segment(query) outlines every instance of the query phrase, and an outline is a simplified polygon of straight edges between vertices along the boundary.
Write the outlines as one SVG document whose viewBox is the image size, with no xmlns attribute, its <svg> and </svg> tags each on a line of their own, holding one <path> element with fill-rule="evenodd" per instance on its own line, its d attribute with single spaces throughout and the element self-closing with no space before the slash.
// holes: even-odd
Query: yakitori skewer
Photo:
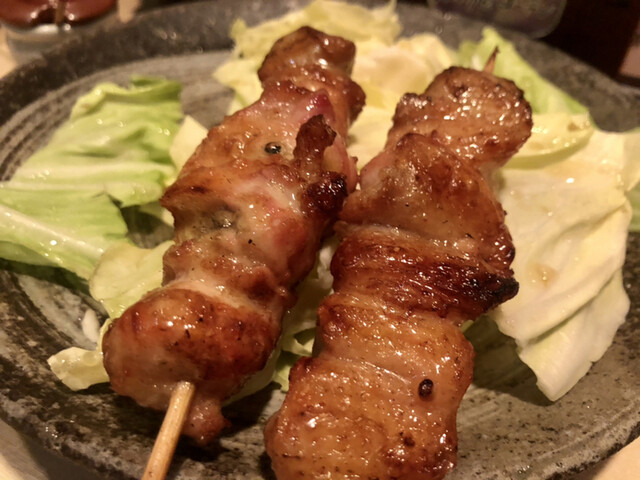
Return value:
<svg viewBox="0 0 640 480">
<path fill-rule="evenodd" d="M 274 43 L 258 73 L 264 89 L 259 101 L 225 118 L 221 124 L 212 129 L 160 201 L 174 216 L 175 244 L 165 253 L 163 286 L 147 294 L 112 323 L 103 340 L 104 364 L 115 392 L 132 397 L 143 406 L 170 411 L 149 465 L 149 475 L 159 476 L 180 432 L 204 444 L 215 438 L 228 423 L 221 413 L 222 403 L 240 390 L 249 377 L 262 369 L 276 346 L 281 330 L 281 319 L 294 300 L 293 288 L 311 270 L 322 239 L 331 226 L 347 194 L 355 188 L 357 177 L 354 159 L 347 154 L 345 143 L 348 127 L 362 109 L 365 93 L 349 77 L 355 53 L 354 43 L 304 26 Z"/>
<path fill-rule="evenodd" d="M 265 432 L 266 448 L 278 479 L 441 479 L 455 466 L 457 449 L 456 416 L 459 404 L 472 379 L 474 350 L 459 328 L 462 323 L 475 318 L 516 294 L 518 287 L 510 267 L 515 252 L 504 219 L 504 212 L 492 190 L 491 174 L 517 151 L 532 132 L 531 110 L 521 91 L 510 81 L 493 76 L 490 72 L 451 67 L 437 77 L 423 94 L 406 94 L 398 104 L 385 149 L 361 170 L 360 189 L 348 197 L 335 227 L 342 240 L 331 263 L 335 291 L 319 307 L 317 335 L 323 348 L 317 357 L 300 359 L 290 372 L 290 387 L 281 409 L 269 420 Z"/>
</svg>

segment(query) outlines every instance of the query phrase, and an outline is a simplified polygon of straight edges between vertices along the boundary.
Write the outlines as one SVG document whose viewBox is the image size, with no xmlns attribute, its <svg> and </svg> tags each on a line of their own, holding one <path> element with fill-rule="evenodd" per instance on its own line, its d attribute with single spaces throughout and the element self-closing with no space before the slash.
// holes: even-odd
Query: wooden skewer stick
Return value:
<svg viewBox="0 0 640 480">
<path fill-rule="evenodd" d="M 67 0 L 59 0 L 56 6 L 55 5 L 54 20 L 54 24 L 56 25 L 60 25 L 64 22 L 67 5 Z"/>
<path fill-rule="evenodd" d="M 488 59 L 483 69 L 484 72 L 489 73 L 493 73 L 495 66 L 496 59 L 499 52 L 499 51 L 498 47 L 495 47 L 492 53 Z"/>
<path fill-rule="evenodd" d="M 142 478 L 142 480 L 163 480 L 166 476 L 172 460 L 173 455 L 195 392 L 195 384 L 184 381 L 177 384 L 172 393 L 169 405 Z"/>
</svg>

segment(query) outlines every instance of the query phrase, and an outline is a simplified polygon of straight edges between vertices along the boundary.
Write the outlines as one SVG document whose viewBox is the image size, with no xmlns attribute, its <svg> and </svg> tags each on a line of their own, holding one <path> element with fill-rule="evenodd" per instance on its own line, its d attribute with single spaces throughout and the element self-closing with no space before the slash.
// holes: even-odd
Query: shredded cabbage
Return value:
<svg viewBox="0 0 640 480">
<path fill-rule="evenodd" d="M 367 92 L 367 105 L 350 132 L 349 152 L 359 158 L 359 168 L 381 151 L 398 98 L 407 91 L 422 91 L 441 70 L 455 64 L 481 68 L 496 45 L 500 50 L 494 73 L 514 80 L 524 91 L 534 110 L 534 129 L 530 140 L 501 172 L 499 197 L 508 213 L 507 220 L 518 253 L 513 268 L 521 287 L 519 295 L 492 313 L 501 331 L 516 339 L 519 357 L 535 371 L 540 389 L 553 401 L 568 391 L 603 354 L 626 315 L 629 304 L 620 279 L 631 212 L 629 196 L 640 204 L 640 190 L 633 190 L 640 177 L 640 164 L 636 158 L 640 143 L 640 131 L 618 134 L 603 132 L 594 126 L 585 107 L 539 75 L 494 29 L 485 29 L 480 43 L 464 42 L 457 52 L 447 48 L 437 37 L 427 34 L 397 40 L 400 28 L 392 3 L 376 11 L 332 1 L 316 0 L 307 8 L 251 28 L 238 20 L 230 32 L 237 44 L 230 59 L 213 74 L 217 80 L 233 88 L 235 94 L 230 112 L 248 105 L 259 97 L 261 89 L 256 72 L 266 51 L 276 39 L 304 24 L 355 40 L 358 51 L 353 76 Z M 329 264 L 335 245 L 326 244 L 310 277 L 300 287 L 301 300 L 285 320 L 285 329 L 278 348 L 263 371 L 254 377 L 240 395 L 251 393 L 273 380 L 286 389 L 289 369 L 299 356 L 312 354 L 316 307 L 331 289 Z M 175 144 L 184 161 L 204 133 L 203 127 L 187 121 Z M 130 263 L 138 262 L 133 257 L 155 259 L 160 270 L 159 257 L 131 251 Z M 106 302 L 107 295 L 97 293 L 99 281 L 93 276 L 91 289 Z M 103 274 L 109 262 L 120 262 L 106 255 L 102 263 Z M 116 278 L 125 293 L 127 288 L 122 275 Z M 121 306 L 134 300 L 110 300 Z M 99 378 L 94 370 L 86 378 Z M 105 286 L 114 280 L 105 278 Z"/>
</svg>

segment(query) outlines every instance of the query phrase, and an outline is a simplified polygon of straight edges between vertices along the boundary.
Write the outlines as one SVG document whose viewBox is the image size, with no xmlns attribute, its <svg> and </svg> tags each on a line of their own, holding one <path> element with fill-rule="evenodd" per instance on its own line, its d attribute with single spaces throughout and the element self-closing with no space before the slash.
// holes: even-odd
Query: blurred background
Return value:
<svg viewBox="0 0 640 480">
<path fill-rule="evenodd" d="M 622 82 L 640 84 L 640 0 L 430 0 L 429 4 L 434 7 L 475 17 L 494 24 L 517 30 L 563 50 L 573 56 L 586 62 Z"/>
<path fill-rule="evenodd" d="M 408 0 L 414 3 L 422 3 L 441 10 L 469 16 L 500 26 L 517 30 L 560 49 L 600 70 L 620 82 L 640 86 L 640 0 Z M 0 0 L 0 76 L 19 63 L 27 61 L 44 49 L 74 32 L 90 29 L 109 21 L 128 21 L 138 12 L 188 0 Z"/>
</svg>

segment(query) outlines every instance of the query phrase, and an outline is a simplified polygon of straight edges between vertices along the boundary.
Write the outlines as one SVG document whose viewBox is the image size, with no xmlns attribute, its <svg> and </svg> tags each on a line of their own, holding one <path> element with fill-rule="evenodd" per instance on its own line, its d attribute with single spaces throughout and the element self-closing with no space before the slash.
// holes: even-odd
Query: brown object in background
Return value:
<svg viewBox="0 0 640 480">
<path fill-rule="evenodd" d="M 640 20 L 639 20 L 633 39 L 621 66 L 619 72 L 619 79 L 623 81 L 640 87 Z"/>
<path fill-rule="evenodd" d="M 64 23 L 74 24 L 88 22 L 104 15 L 116 7 L 116 0 L 0 0 L 0 20 L 16 27 L 29 28 L 42 24 L 53 23 L 57 24 Z"/>
<path fill-rule="evenodd" d="M 640 0 L 568 0 L 564 13 L 557 28 L 550 34 L 543 38 L 546 43 L 561 49 L 573 56 L 590 64 L 612 77 L 617 78 L 622 64 L 633 39 L 640 16 Z"/>
</svg>

